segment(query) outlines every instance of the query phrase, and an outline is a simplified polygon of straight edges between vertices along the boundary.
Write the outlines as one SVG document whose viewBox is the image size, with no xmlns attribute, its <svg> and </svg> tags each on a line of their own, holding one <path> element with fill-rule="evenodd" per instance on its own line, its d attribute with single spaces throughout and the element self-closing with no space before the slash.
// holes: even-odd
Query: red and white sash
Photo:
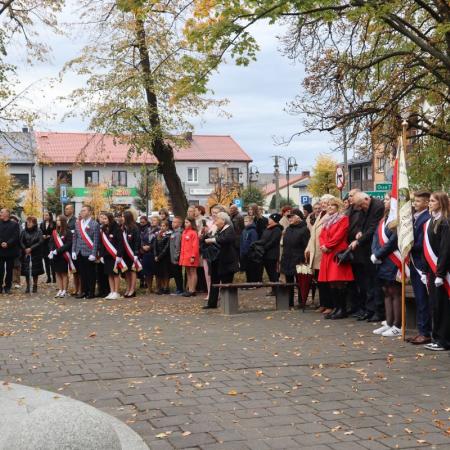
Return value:
<svg viewBox="0 0 450 450">
<path fill-rule="evenodd" d="M 68 264 L 70 272 L 75 273 L 76 269 L 71 257 L 70 253 L 68 251 L 64 251 L 62 255 Z M 52 235 L 55 245 L 59 250 L 64 244 L 61 237 L 60 236 L 55 229 L 54 231 L 53 229 Z"/>
<path fill-rule="evenodd" d="M 132 266 L 131 269 L 132 271 L 136 271 L 138 272 L 142 270 L 142 266 L 139 260 L 135 256 L 128 241 L 128 239 L 126 231 L 124 229 L 123 234 L 123 241 L 125 249 L 126 252 L 129 258 L 134 261 Z"/>
<path fill-rule="evenodd" d="M 398 249 L 388 255 L 389 259 L 394 263 L 398 270 L 396 275 L 397 281 L 401 281 L 402 277 L 402 258 L 400 253 Z M 389 240 L 386 234 L 385 229 L 385 221 L 383 218 L 378 225 L 378 236 L 380 244 L 384 247 L 388 242 Z M 408 263 L 408 261 L 405 261 L 405 275 L 408 279 L 410 277 L 410 273 Z"/>
<path fill-rule="evenodd" d="M 83 240 L 90 249 L 92 250 L 94 246 L 93 242 L 88 234 L 87 235 L 86 228 L 90 221 L 84 224 L 83 223 L 82 219 L 80 222 L 79 220 L 79 227 L 81 236 Z"/>
<path fill-rule="evenodd" d="M 106 235 L 103 231 L 100 232 L 101 236 L 102 242 L 108 252 L 115 261 L 115 265 L 114 270 L 116 273 L 118 268 L 119 269 L 123 272 L 124 272 L 129 269 L 128 268 L 125 262 L 122 258 L 118 257 L 117 256 L 117 251 L 113 244 L 111 243 Z"/>
<path fill-rule="evenodd" d="M 424 239 L 423 246 L 425 259 L 435 275 L 437 271 L 437 267 L 438 257 L 434 252 L 431 246 L 428 235 L 428 229 L 431 222 L 430 218 L 424 225 Z M 450 273 L 447 271 L 444 281 L 444 287 L 448 295 L 450 296 Z"/>
</svg>

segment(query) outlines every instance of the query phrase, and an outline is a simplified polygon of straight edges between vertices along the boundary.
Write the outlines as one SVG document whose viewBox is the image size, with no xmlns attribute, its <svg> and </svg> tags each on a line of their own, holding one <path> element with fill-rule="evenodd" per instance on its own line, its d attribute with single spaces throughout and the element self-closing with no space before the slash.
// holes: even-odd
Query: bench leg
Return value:
<svg viewBox="0 0 450 450">
<path fill-rule="evenodd" d="M 222 310 L 225 315 L 232 315 L 238 313 L 238 292 L 237 288 L 229 288 L 223 289 L 222 287 L 220 294 Z"/>
<path fill-rule="evenodd" d="M 281 286 L 279 286 L 275 288 L 276 292 L 276 310 L 289 310 L 289 287 Z"/>
</svg>

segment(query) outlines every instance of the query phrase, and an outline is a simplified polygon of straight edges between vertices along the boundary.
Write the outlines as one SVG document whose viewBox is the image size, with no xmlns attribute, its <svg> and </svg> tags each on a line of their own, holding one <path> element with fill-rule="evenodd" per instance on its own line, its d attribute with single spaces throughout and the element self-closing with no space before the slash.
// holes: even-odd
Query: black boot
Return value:
<svg viewBox="0 0 450 450">
<path fill-rule="evenodd" d="M 347 309 L 345 291 L 341 289 L 337 290 L 336 291 L 336 300 L 338 307 L 335 312 L 331 318 L 333 320 L 346 318 L 347 316 Z"/>
<path fill-rule="evenodd" d="M 25 293 L 30 293 L 31 291 L 30 287 L 30 283 L 28 281 L 26 285 Z"/>
<path fill-rule="evenodd" d="M 33 284 L 32 292 L 35 293 L 37 292 L 37 284 Z"/>
</svg>

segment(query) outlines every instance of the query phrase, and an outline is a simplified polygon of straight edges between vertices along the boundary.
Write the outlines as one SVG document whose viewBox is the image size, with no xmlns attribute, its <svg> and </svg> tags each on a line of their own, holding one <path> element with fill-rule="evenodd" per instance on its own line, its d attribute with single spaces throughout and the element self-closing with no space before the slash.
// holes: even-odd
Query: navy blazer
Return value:
<svg viewBox="0 0 450 450">
<path fill-rule="evenodd" d="M 427 209 L 424 212 L 420 214 L 416 221 L 415 219 L 413 224 L 414 234 L 414 244 L 411 250 L 411 255 L 414 265 L 410 268 L 415 267 L 421 271 L 426 271 L 426 264 L 424 260 L 423 251 L 424 229 L 424 225 L 431 217 Z"/>
<path fill-rule="evenodd" d="M 377 227 L 373 236 L 372 245 L 372 254 L 374 254 L 376 258 L 382 261 L 382 263 L 376 265 L 377 273 L 377 277 L 383 280 L 392 281 L 396 281 L 396 277 L 398 270 L 397 266 L 394 263 L 389 257 L 389 255 L 398 249 L 397 238 L 397 234 L 395 229 L 391 229 L 385 225 L 384 226 L 385 234 L 388 239 L 387 243 L 383 246 L 378 237 L 378 227 Z"/>
</svg>

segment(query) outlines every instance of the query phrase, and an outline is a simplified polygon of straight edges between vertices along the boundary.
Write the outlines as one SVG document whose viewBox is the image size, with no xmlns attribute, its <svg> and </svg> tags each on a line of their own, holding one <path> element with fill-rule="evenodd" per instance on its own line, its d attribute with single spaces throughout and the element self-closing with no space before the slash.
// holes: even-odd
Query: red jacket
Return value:
<svg viewBox="0 0 450 450">
<path fill-rule="evenodd" d="M 199 264 L 199 256 L 200 250 L 198 233 L 192 229 L 185 229 L 182 234 L 181 241 L 181 247 L 179 263 L 180 266 L 197 267 Z M 194 257 L 194 262 L 191 261 L 191 257 Z"/>
<path fill-rule="evenodd" d="M 349 223 L 349 219 L 347 216 L 343 216 L 339 221 L 327 228 L 323 227 L 320 236 L 320 246 L 323 246 L 332 251 L 322 254 L 318 281 L 321 282 L 346 281 L 350 281 L 354 280 L 351 265 L 348 263 L 338 265 L 334 260 L 334 255 L 348 248 L 347 238 Z"/>
</svg>

